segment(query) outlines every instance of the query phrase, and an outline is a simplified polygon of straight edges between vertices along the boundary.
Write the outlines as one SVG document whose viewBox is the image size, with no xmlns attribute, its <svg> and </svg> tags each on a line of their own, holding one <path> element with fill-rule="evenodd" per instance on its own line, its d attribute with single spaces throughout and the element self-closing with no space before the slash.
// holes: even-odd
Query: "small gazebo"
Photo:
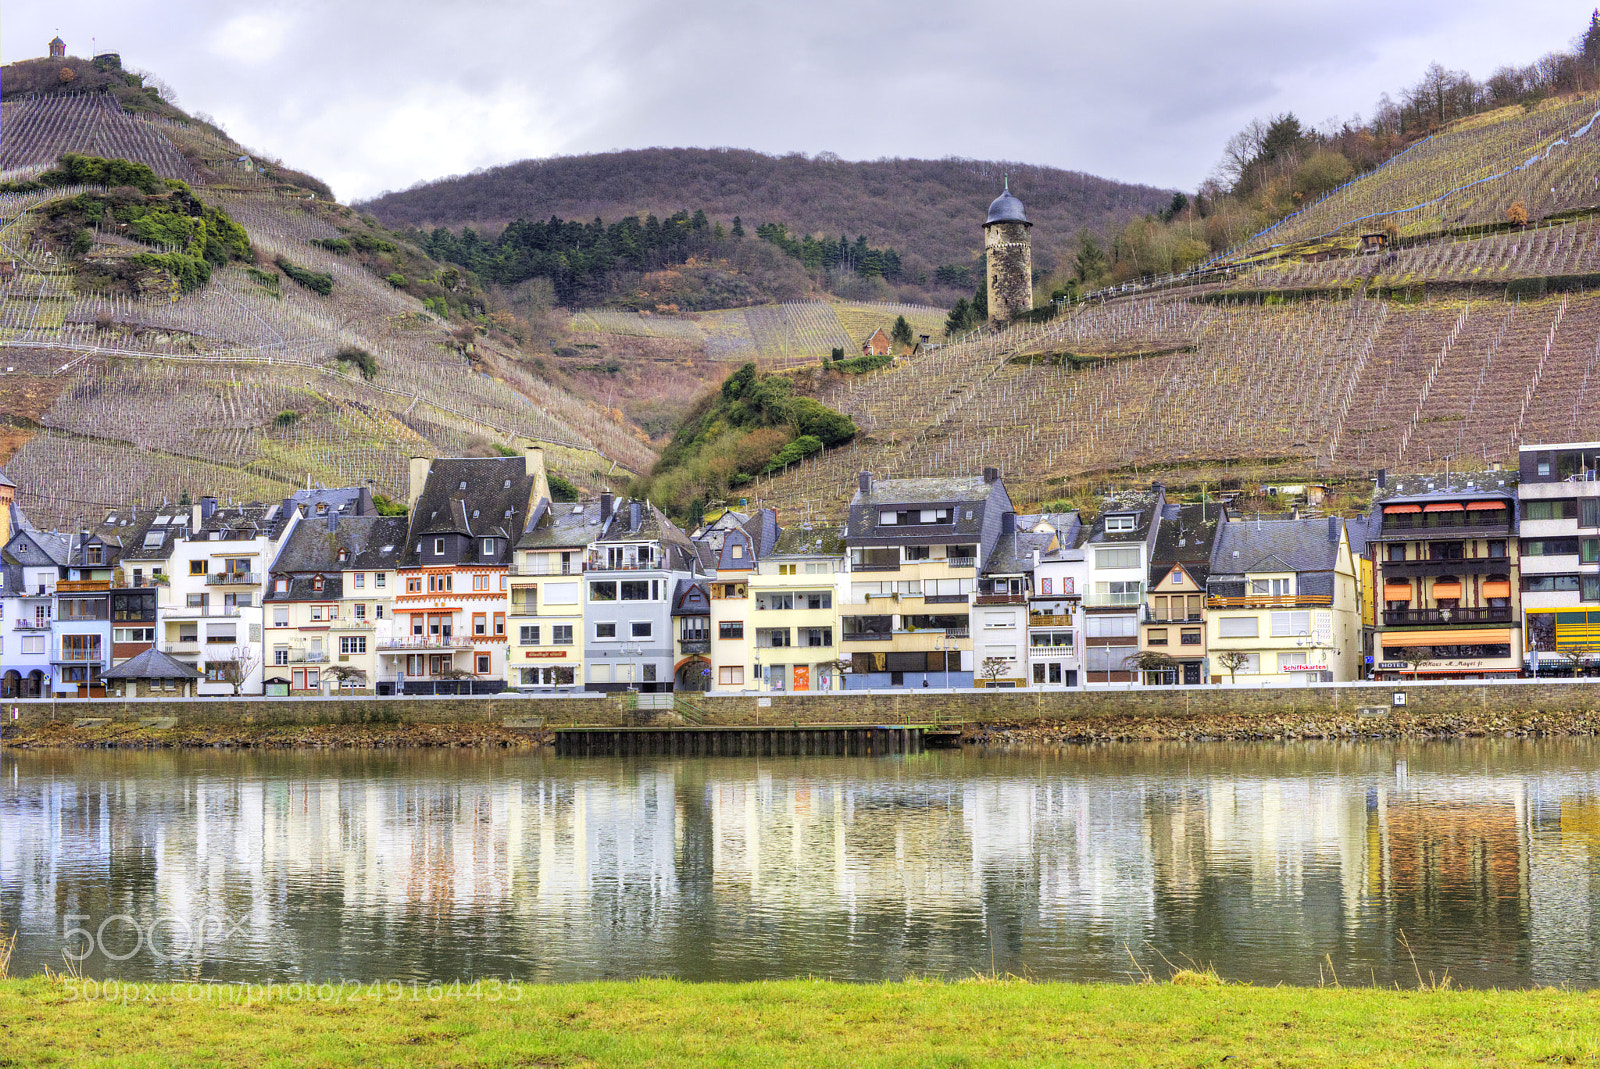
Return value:
<svg viewBox="0 0 1600 1069">
<path fill-rule="evenodd" d="M 202 674 L 194 668 L 156 649 L 151 648 L 105 671 L 101 676 L 108 686 L 108 696 L 129 698 L 178 697 L 193 697 Z"/>
</svg>

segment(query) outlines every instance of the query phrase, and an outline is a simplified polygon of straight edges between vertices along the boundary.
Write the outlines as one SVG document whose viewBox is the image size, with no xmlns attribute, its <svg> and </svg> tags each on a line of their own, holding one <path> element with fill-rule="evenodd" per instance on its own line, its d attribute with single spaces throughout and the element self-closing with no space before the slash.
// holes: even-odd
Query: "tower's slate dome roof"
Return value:
<svg viewBox="0 0 1600 1069">
<path fill-rule="evenodd" d="M 1008 183 L 1005 189 L 990 205 L 985 225 L 1001 222 L 1019 222 L 1032 225 L 1025 217 L 1022 202 L 1009 192 Z"/>
</svg>

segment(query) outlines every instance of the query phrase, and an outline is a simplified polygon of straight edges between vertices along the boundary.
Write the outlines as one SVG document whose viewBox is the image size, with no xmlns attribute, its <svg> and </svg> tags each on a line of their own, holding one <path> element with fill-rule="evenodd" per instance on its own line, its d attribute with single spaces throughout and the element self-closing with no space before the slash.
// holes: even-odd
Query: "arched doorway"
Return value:
<svg viewBox="0 0 1600 1069">
<path fill-rule="evenodd" d="M 9 670 L 0 679 L 0 698 L 17 698 L 21 696 L 21 674 L 15 670 Z"/>
<path fill-rule="evenodd" d="M 23 683 L 23 692 L 21 696 L 25 698 L 39 698 L 45 696 L 45 689 L 44 672 L 36 669 L 30 673 Z"/>
<path fill-rule="evenodd" d="M 693 656 L 680 663 L 675 671 L 674 689 L 680 691 L 703 692 L 709 690 L 711 679 L 711 663 L 701 656 Z"/>
</svg>

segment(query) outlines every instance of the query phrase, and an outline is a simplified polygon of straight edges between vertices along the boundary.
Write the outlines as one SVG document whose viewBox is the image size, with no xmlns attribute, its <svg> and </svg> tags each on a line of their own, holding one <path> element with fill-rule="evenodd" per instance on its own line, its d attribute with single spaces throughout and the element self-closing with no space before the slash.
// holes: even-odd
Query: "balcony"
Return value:
<svg viewBox="0 0 1600 1069">
<path fill-rule="evenodd" d="M 206 575 L 206 582 L 207 586 L 222 585 L 244 585 L 255 586 L 260 585 L 262 578 L 261 573 L 251 572 L 226 571 Z"/>
<path fill-rule="evenodd" d="M 473 645 L 471 639 L 463 637 L 443 636 L 424 637 L 418 636 L 409 636 L 402 638 L 385 639 L 377 643 L 377 650 L 389 652 L 412 652 L 471 649 Z"/>
<path fill-rule="evenodd" d="M 14 622 L 14 629 L 20 631 L 49 631 L 52 626 L 52 620 L 46 620 L 19 618 Z"/>
<path fill-rule="evenodd" d="M 974 557 L 947 557 L 942 561 L 948 568 L 957 569 L 975 569 L 977 565 L 977 559 Z M 935 560 L 935 564 L 939 561 Z"/>
<path fill-rule="evenodd" d="M 679 639 L 679 647 L 681 655 L 691 655 L 695 654 L 706 655 L 710 653 L 710 639 Z"/>
<path fill-rule="evenodd" d="M 1449 608 L 1390 610 L 1383 610 L 1383 625 L 1389 627 L 1427 625 L 1502 624 L 1514 622 L 1515 614 L 1511 607 L 1473 607 L 1469 608 Z"/>
<path fill-rule="evenodd" d="M 197 638 L 192 640 L 182 640 L 160 644 L 158 648 L 164 653 L 175 656 L 197 656 L 200 652 L 200 644 Z"/>
<path fill-rule="evenodd" d="M 901 564 L 898 560 L 891 562 L 872 562 L 852 563 L 851 572 L 898 572 L 901 568 Z"/>
<path fill-rule="evenodd" d="M 952 595 L 923 595 L 924 604 L 968 604 L 968 595 L 962 594 Z M 1020 598 L 1015 601 L 999 602 L 993 602 L 992 604 L 1020 604 L 1024 600 Z M 980 599 L 979 604 L 991 604 Z"/>
<path fill-rule="evenodd" d="M 1241 597 L 1207 597 L 1207 608 L 1240 609 L 1279 609 L 1325 607 L 1331 607 L 1333 599 L 1331 595 L 1260 595 Z"/>
<path fill-rule="evenodd" d="M 1028 621 L 1028 627 L 1070 627 L 1073 623 L 1072 615 L 1056 614 L 1030 614 Z"/>
<path fill-rule="evenodd" d="M 111 585 L 110 580 L 59 580 L 56 585 L 57 592 L 61 594 L 78 593 L 102 593 L 110 591 Z"/>
<path fill-rule="evenodd" d="M 1146 600 L 1144 591 L 1131 591 L 1133 592 L 1093 594 L 1085 595 L 1082 603 L 1086 608 L 1137 608 L 1143 606 Z"/>
<path fill-rule="evenodd" d="M 238 618 L 240 609 L 235 606 L 172 606 L 161 608 L 161 616 L 166 619 L 225 618 Z"/>
<path fill-rule="evenodd" d="M 951 627 L 943 629 L 944 637 L 954 639 L 966 639 L 970 637 L 970 627 Z"/>
<path fill-rule="evenodd" d="M 71 648 L 64 648 L 56 651 L 56 655 L 51 658 L 52 663 L 103 663 L 105 658 L 100 648 L 79 649 Z"/>
<path fill-rule="evenodd" d="M 894 634 L 886 632 L 845 632 L 842 636 L 843 642 L 883 642 L 892 641 Z"/>
<path fill-rule="evenodd" d="M 664 563 L 658 562 L 621 561 L 613 564 L 594 557 L 583 563 L 583 570 L 587 572 L 600 571 L 661 571 L 665 569 Z"/>
<path fill-rule="evenodd" d="M 287 651 L 289 664 L 325 664 L 329 662 L 329 653 L 324 650 L 309 651 L 292 649 Z"/>
<path fill-rule="evenodd" d="M 1203 616 L 1199 613 L 1179 615 L 1161 614 L 1151 609 L 1147 608 L 1141 616 L 1141 622 L 1149 624 L 1164 624 L 1168 625 L 1185 624 L 1197 624 L 1203 622 Z"/>
<path fill-rule="evenodd" d="M 572 561 L 564 565 L 536 564 L 513 564 L 509 566 L 507 574 L 511 577 L 545 577 L 579 575 L 585 570 L 583 562 Z M 590 567 L 592 571 L 596 567 L 591 564 Z"/>
<path fill-rule="evenodd" d="M 1027 596 L 1022 594 L 977 594 L 973 604 L 980 606 L 1018 605 L 1027 603 Z"/>
<path fill-rule="evenodd" d="M 56 590 L 56 586 L 53 582 L 49 584 L 36 585 L 31 589 L 20 592 L 18 596 L 24 599 L 49 598 L 54 597 Z"/>
<path fill-rule="evenodd" d="M 329 630 L 350 631 L 370 631 L 375 629 L 376 620 L 350 618 L 352 619 L 336 619 L 328 622 Z"/>
<path fill-rule="evenodd" d="M 1382 560 L 1377 563 L 1381 576 L 1393 578 L 1423 576 L 1476 574 L 1509 574 L 1514 559 L 1509 557 L 1477 557 L 1466 558 L 1394 561 Z"/>
</svg>

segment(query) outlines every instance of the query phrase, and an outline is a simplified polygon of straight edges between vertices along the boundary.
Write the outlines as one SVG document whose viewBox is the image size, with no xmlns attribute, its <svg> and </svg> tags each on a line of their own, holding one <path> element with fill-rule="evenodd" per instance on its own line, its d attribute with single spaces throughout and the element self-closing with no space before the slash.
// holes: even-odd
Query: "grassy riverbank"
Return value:
<svg viewBox="0 0 1600 1069">
<path fill-rule="evenodd" d="M 991 982 L 858 985 L 805 981 L 741 984 L 688 984 L 670 981 L 478 988 L 325 988 L 309 1000 L 292 988 L 268 995 L 258 989 L 160 985 L 128 992 L 61 978 L 0 981 L 0 1065 L 225 1066 L 684 1066 L 1204 1066 L 1507 1066 L 1593 1064 L 1600 1058 L 1600 993 L 1546 990 L 1510 992 L 1243 987 L 1180 974 L 1178 982 L 1122 986 Z"/>
</svg>

